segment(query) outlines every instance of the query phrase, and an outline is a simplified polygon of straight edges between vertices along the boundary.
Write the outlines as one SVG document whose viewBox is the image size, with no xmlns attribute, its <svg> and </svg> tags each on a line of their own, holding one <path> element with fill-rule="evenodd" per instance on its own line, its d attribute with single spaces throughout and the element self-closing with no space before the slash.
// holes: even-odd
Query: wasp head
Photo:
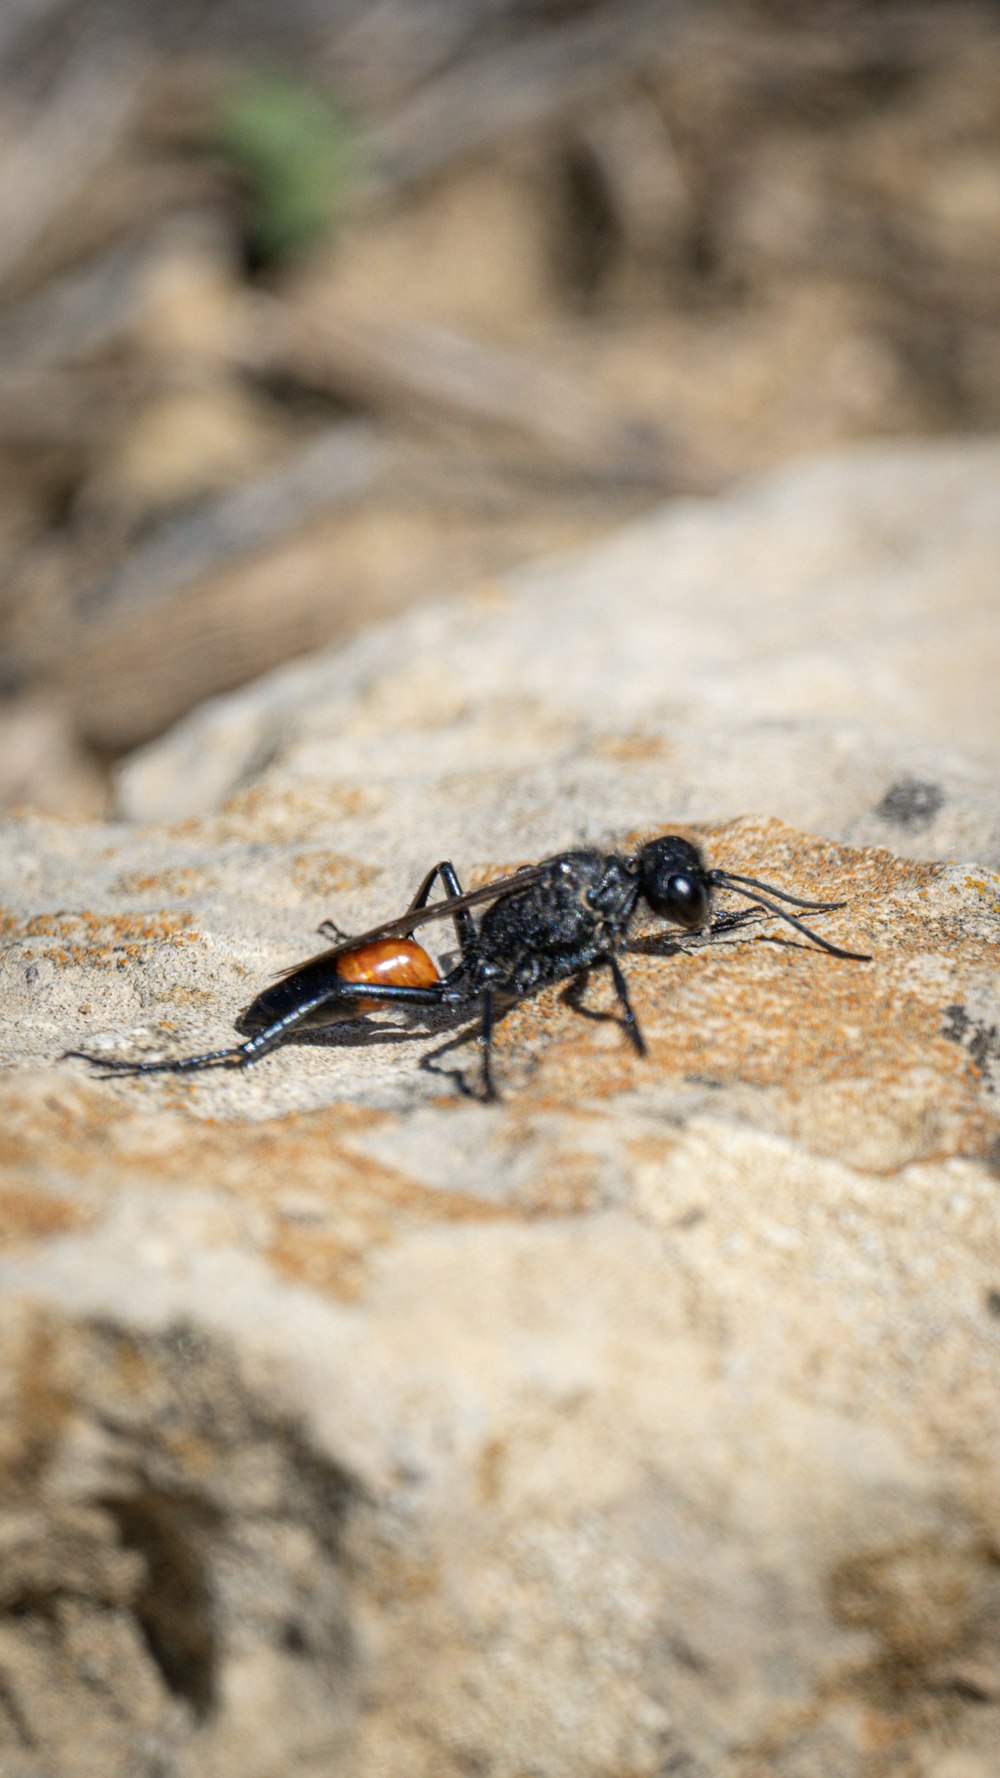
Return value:
<svg viewBox="0 0 1000 1778">
<path fill-rule="evenodd" d="M 640 850 L 637 859 L 642 895 L 654 911 L 663 917 L 691 931 L 701 926 L 708 920 L 710 902 L 710 880 L 701 856 L 696 847 L 679 836 L 668 835 L 649 842 Z"/>
</svg>

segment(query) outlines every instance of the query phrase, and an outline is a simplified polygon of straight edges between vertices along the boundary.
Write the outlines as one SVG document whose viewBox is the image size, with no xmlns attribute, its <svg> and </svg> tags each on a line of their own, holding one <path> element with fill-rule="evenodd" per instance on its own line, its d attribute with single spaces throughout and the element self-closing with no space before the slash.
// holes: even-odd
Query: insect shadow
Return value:
<svg viewBox="0 0 1000 1778">
<path fill-rule="evenodd" d="M 599 967 L 609 971 L 625 1033 L 640 1056 L 646 1047 L 619 958 L 629 950 L 647 951 L 653 944 L 660 955 L 723 940 L 764 916 L 777 917 L 831 957 L 854 962 L 871 959 L 825 940 L 788 907 L 824 914 L 845 906 L 842 902 L 804 900 L 761 880 L 707 866 L 698 848 L 680 836 L 666 834 L 630 854 L 581 849 L 558 854 L 466 893 L 450 860 L 439 861 L 425 876 L 405 913 L 351 937 L 329 920 L 319 930 L 335 942 L 281 975 L 243 1011 L 236 1026 L 245 1039 L 237 1045 L 172 1059 L 111 1060 L 78 1050 L 66 1052 L 101 1066 L 107 1075 L 193 1072 L 211 1068 L 244 1068 L 292 1036 L 362 1018 L 380 1007 L 418 1015 L 434 1026 L 434 1013 L 477 1018 L 482 1058 L 481 1098 L 496 1098 L 491 1052 L 497 1018 L 513 1004 L 549 985 L 569 981 L 574 1009 L 589 1016 L 581 1000 L 591 973 Z M 444 973 L 412 935 L 422 925 L 442 920 L 454 925 L 458 958 Z M 631 932 L 640 905 L 664 922 L 667 930 L 653 938 Z M 752 909 L 724 910 L 712 919 L 714 896 L 722 889 L 750 901 Z M 440 900 L 429 899 L 438 880 L 445 891 Z M 451 1039 L 438 1056 L 465 1038 Z"/>
</svg>

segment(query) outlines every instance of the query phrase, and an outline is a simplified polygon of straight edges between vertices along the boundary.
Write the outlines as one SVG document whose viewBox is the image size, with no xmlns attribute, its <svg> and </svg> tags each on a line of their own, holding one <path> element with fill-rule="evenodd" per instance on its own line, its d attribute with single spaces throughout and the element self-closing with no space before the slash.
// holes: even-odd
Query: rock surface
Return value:
<svg viewBox="0 0 1000 1778">
<path fill-rule="evenodd" d="M 724 503 L 670 510 L 581 561 L 544 569 L 404 621 L 201 712 L 123 773 L 122 806 L 153 826 L 72 826 L 29 816 L 6 825 L 2 864 L 7 1071 L 1 1087 L 0 1767 L 13 1778 L 472 1778 L 990 1778 L 1000 1743 L 1000 803 L 995 780 L 1000 450 L 986 444 L 856 456 L 792 471 Z M 421 1036 L 349 1027 L 287 1046 L 246 1074 L 109 1080 L 58 1053 L 82 1042 L 112 1055 L 179 1053 L 227 1041 L 233 1016 L 270 976 L 316 947 L 311 931 L 329 913 L 354 929 L 398 910 L 433 860 L 451 854 L 470 882 L 576 841 L 623 844 L 678 823 L 719 863 L 847 904 L 815 925 L 874 961 L 833 960 L 774 922 L 671 954 L 648 933 L 628 973 L 651 1053 L 639 1061 L 614 1023 L 581 1018 L 553 991 L 514 1009 L 499 1029 L 500 1106 L 462 1096 L 477 1060 L 444 1024 Z"/>
</svg>

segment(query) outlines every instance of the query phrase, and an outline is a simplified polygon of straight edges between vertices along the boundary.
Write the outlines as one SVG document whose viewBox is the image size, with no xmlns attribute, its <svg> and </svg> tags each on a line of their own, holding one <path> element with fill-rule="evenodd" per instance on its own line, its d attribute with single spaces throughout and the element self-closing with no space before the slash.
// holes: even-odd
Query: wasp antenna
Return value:
<svg viewBox="0 0 1000 1778">
<path fill-rule="evenodd" d="M 856 953 L 835 945 L 814 932 L 801 920 L 759 895 L 738 887 L 735 882 L 721 885 L 731 888 L 733 892 L 739 894 L 783 920 L 805 936 L 814 945 L 836 958 L 861 961 L 873 960 L 869 954 Z M 823 909 L 844 904 L 819 904 Z"/>
<path fill-rule="evenodd" d="M 711 882 L 721 887 L 739 884 L 745 884 L 769 894 L 786 903 L 811 911 L 820 912 L 837 910 L 847 906 L 846 902 L 814 901 L 796 897 L 761 880 L 717 869 L 709 873 Z"/>
</svg>

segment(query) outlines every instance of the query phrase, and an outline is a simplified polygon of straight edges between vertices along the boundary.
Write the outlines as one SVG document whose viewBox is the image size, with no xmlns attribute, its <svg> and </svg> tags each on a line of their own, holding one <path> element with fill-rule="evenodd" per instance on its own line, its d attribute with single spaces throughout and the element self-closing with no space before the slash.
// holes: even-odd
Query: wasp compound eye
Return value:
<svg viewBox="0 0 1000 1778">
<path fill-rule="evenodd" d="M 678 874 L 668 878 L 664 899 L 665 904 L 663 910 L 667 917 L 685 927 L 692 930 L 702 925 L 708 917 L 709 906 L 708 895 L 704 884 L 685 874 Z"/>
<path fill-rule="evenodd" d="M 709 919 L 710 886 L 702 859 L 696 848 L 678 836 L 666 836 L 646 845 L 639 855 L 643 893 L 651 908 L 665 918 L 691 931 L 699 927 Z"/>
</svg>

